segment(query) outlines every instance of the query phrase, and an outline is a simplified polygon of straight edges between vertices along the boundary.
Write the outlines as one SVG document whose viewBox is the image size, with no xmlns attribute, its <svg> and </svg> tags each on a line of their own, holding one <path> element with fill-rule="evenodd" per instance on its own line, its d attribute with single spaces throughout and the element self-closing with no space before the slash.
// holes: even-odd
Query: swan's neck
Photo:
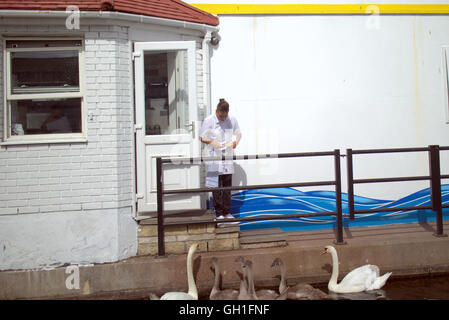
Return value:
<svg viewBox="0 0 449 320">
<path fill-rule="evenodd" d="M 258 300 L 258 298 L 256 294 L 254 282 L 251 266 L 250 268 L 249 266 L 248 271 L 248 293 L 250 297 L 256 300 Z"/>
<path fill-rule="evenodd" d="M 279 288 L 279 293 L 283 293 L 287 286 L 286 285 L 286 268 L 283 262 L 282 264 L 281 262 L 280 266 L 281 278 Z"/>
<path fill-rule="evenodd" d="M 220 291 L 219 285 L 220 275 L 220 271 L 217 263 L 213 263 L 215 271 L 215 275 L 214 284 L 211 293 L 212 296 Z"/>
<path fill-rule="evenodd" d="M 247 287 L 247 283 L 246 276 L 242 276 L 242 281 L 241 279 L 239 291 L 242 293 L 246 293 L 248 292 Z"/>
<path fill-rule="evenodd" d="M 331 277 L 329 281 L 328 286 L 329 288 L 337 286 L 337 281 L 339 273 L 339 264 L 337 252 L 333 250 L 330 251 L 332 258 L 332 272 Z"/>
<path fill-rule="evenodd" d="M 187 261 L 187 268 L 188 288 L 188 294 L 192 296 L 196 299 L 198 299 L 198 293 L 195 281 L 193 274 L 193 260 L 194 250 L 190 250 L 188 254 Z"/>
<path fill-rule="evenodd" d="M 248 285 L 247 272 L 246 268 L 242 268 L 242 279 L 240 283 L 239 297 L 246 297 L 247 294 L 248 296 Z"/>
</svg>

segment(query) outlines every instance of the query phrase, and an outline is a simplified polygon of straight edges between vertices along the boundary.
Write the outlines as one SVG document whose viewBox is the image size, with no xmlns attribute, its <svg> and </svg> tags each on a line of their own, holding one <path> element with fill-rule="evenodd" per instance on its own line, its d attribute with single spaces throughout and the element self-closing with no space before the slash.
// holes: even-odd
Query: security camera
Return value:
<svg viewBox="0 0 449 320">
<path fill-rule="evenodd" d="M 218 45 L 221 39 L 221 37 L 218 33 L 214 31 L 215 32 L 212 32 L 211 36 L 210 43 L 215 46 L 216 45 Z"/>
</svg>

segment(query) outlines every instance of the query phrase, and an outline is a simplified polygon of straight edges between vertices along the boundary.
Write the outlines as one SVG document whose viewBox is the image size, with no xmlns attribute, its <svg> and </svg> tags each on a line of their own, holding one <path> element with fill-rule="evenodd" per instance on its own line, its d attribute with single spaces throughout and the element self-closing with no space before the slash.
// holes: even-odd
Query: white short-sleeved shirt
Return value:
<svg viewBox="0 0 449 320">
<path fill-rule="evenodd" d="M 213 140 L 221 143 L 223 147 L 220 149 L 215 149 L 208 145 L 208 155 L 213 157 L 226 155 L 225 156 L 233 157 L 233 148 L 225 148 L 226 144 L 233 141 L 233 136 L 240 134 L 240 129 L 236 118 L 228 114 L 228 117 L 223 121 L 218 120 L 215 113 L 204 119 L 200 132 L 200 137 Z M 213 187 L 218 186 L 218 175 L 234 173 L 234 168 L 232 160 L 212 161 L 208 162 L 208 170 L 206 178 L 206 186 Z"/>
</svg>

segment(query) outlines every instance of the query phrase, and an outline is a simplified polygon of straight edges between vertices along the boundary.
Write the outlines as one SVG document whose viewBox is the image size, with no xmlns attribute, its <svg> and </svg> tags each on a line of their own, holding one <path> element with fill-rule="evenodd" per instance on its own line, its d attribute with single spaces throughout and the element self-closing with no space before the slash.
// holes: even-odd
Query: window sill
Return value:
<svg viewBox="0 0 449 320">
<path fill-rule="evenodd" d="M 60 144 L 77 143 L 86 143 L 88 139 L 84 138 L 52 138 L 54 139 L 48 138 L 50 139 L 38 139 L 40 140 L 29 139 L 11 140 L 5 141 L 0 143 L 0 146 L 26 145 L 45 144 L 55 144 L 62 143 Z"/>
</svg>

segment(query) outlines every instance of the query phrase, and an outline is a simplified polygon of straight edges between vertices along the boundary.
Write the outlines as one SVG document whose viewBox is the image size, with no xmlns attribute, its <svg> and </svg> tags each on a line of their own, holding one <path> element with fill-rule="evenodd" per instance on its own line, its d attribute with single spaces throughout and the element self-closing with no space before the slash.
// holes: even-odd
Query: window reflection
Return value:
<svg viewBox="0 0 449 320">
<path fill-rule="evenodd" d="M 11 121 L 12 125 L 11 130 L 12 135 L 46 134 L 51 133 L 81 133 L 81 98 L 72 98 L 70 99 L 47 99 L 25 100 L 11 101 Z"/>
<path fill-rule="evenodd" d="M 11 53 L 11 86 L 13 94 L 37 93 L 46 92 L 70 92 L 79 90 L 79 66 L 78 51 L 74 50 L 64 50 L 60 51 L 47 51 L 25 52 L 15 52 Z"/>
<path fill-rule="evenodd" d="M 145 129 L 146 135 L 158 135 L 177 134 L 185 131 L 185 125 L 188 124 L 188 113 L 187 76 L 188 72 L 187 67 L 186 52 L 183 50 L 168 52 L 146 52 L 144 56 L 145 90 L 145 120 L 146 124 Z"/>
</svg>

